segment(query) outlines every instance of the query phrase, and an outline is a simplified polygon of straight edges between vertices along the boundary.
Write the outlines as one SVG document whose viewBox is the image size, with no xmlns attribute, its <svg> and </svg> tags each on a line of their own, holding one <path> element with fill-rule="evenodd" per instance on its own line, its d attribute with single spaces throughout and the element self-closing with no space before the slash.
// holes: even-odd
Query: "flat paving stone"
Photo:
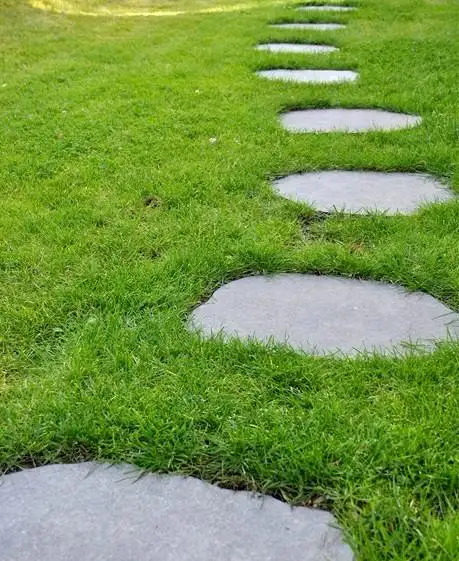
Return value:
<svg viewBox="0 0 459 561">
<path fill-rule="evenodd" d="M 273 24 L 269 26 L 275 28 L 287 29 L 310 30 L 316 30 L 320 31 L 335 30 L 343 29 L 347 26 L 343 24 L 331 23 L 288 23 L 284 24 Z"/>
<path fill-rule="evenodd" d="M 305 5 L 296 8 L 296 10 L 301 11 L 324 11 L 345 12 L 353 11 L 357 8 L 348 6 L 330 5 Z"/>
<path fill-rule="evenodd" d="M 343 109 L 323 109 L 297 110 L 285 113 L 281 117 L 281 122 L 286 129 L 292 132 L 340 132 L 353 133 L 373 131 L 390 131 L 413 127 L 420 124 L 422 120 L 419 116 L 390 112 L 381 110 L 361 109 Z"/>
<path fill-rule="evenodd" d="M 0 479 L 0 559 L 7 561 L 291 561 L 352 561 L 354 555 L 344 542 L 340 531 L 335 528 L 336 521 L 330 513 L 310 508 L 293 508 L 273 498 L 221 489 L 196 479 L 177 476 L 141 475 L 136 469 L 128 466 L 110 466 L 92 463 L 69 465 L 50 465 L 7 475 Z"/>
<path fill-rule="evenodd" d="M 384 354 L 402 351 L 405 343 L 416 344 L 427 350 L 433 347 L 433 341 L 459 336 L 458 326 L 459 316 L 431 296 L 423 293 L 409 293 L 401 287 L 377 282 L 336 277 L 301 274 L 280 274 L 271 276 L 256 276 L 244 278 L 228 283 L 217 290 L 208 302 L 201 305 L 192 314 L 189 325 L 207 338 L 220 333 L 226 338 L 230 337 L 287 343 L 296 349 L 316 354 L 338 353 L 348 355 L 354 355 L 361 351 L 374 351 Z"/>
<path fill-rule="evenodd" d="M 453 198 L 453 194 L 441 183 L 427 175 L 404 173 L 389 173 L 358 171 L 322 171 L 300 174 L 294 174 L 280 179 L 274 182 L 274 188 L 283 196 L 293 200 L 306 202 L 318 211 L 331 212 L 335 210 L 343 210 L 355 213 L 364 213 L 368 211 L 378 211 L 390 214 L 410 214 L 414 212 L 424 203 L 446 201 Z"/>
<path fill-rule="evenodd" d="M 331 53 L 340 50 L 336 47 L 327 45 L 309 44 L 285 43 L 271 43 L 265 44 L 257 45 L 257 50 L 275 53 L 297 53 L 295 54 L 308 53 L 316 54 L 325 53 Z"/>
<path fill-rule="evenodd" d="M 257 71 L 258 76 L 273 80 L 277 80 L 301 83 L 327 83 L 350 82 L 356 81 L 359 75 L 356 72 L 344 70 L 315 70 L 303 69 L 299 70 L 283 69 L 272 69 L 272 70 Z"/>
</svg>

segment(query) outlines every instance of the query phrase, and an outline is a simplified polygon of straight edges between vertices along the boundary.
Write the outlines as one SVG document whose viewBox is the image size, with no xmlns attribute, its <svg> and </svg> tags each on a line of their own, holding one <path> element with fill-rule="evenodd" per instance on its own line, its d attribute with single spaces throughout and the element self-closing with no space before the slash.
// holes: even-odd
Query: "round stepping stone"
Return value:
<svg viewBox="0 0 459 561">
<path fill-rule="evenodd" d="M 324 53 L 329 53 L 334 52 L 339 50 L 338 48 L 331 46 L 326 45 L 308 44 L 282 43 L 272 43 L 268 44 L 262 44 L 257 46 L 256 48 L 261 51 L 266 51 L 276 53 L 311 53 L 315 54 Z"/>
<path fill-rule="evenodd" d="M 356 9 L 355 7 L 346 6 L 330 5 L 306 5 L 295 8 L 296 10 L 303 11 L 334 11 L 345 12 L 352 11 Z"/>
<path fill-rule="evenodd" d="M 50 465 L 7 475 L 0 479 L 0 529 L 1 559 L 15 561 L 80 561 L 84 560 L 139 561 L 215 561 L 234 560 L 267 561 L 352 561 L 353 555 L 335 526 L 337 522 L 329 512 L 299 507 L 293 508 L 273 498 L 221 489 L 196 479 L 173 476 L 142 475 L 134 467 L 84 463 L 72 465 Z"/>
<path fill-rule="evenodd" d="M 288 23 L 286 24 L 273 24 L 269 26 L 271 27 L 285 29 L 315 30 L 325 31 L 330 30 L 336 30 L 345 28 L 346 26 L 342 24 L 332 23 Z"/>
<path fill-rule="evenodd" d="M 432 340 L 447 338 L 449 329 L 454 337 L 459 336 L 458 322 L 459 316 L 433 297 L 423 293 L 409 293 L 400 287 L 383 283 L 335 277 L 295 274 L 279 274 L 271 276 L 256 276 L 239 279 L 223 286 L 216 291 L 209 301 L 198 307 L 191 315 L 191 326 L 207 337 L 220 333 L 224 336 L 286 343 L 297 349 L 316 354 L 341 353 L 353 355 L 361 351 L 374 351 L 386 354 L 402 349 L 404 343 L 416 343 L 428 349 L 433 346 Z"/>
<path fill-rule="evenodd" d="M 284 197 L 298 201 L 305 201 L 319 211 L 330 212 L 337 210 L 344 210 L 354 213 L 364 213 L 371 209 L 390 214 L 402 213 L 409 214 L 415 212 L 422 203 L 447 201 L 453 197 L 452 193 L 446 189 L 444 185 L 429 176 L 419 174 L 401 173 L 390 173 L 355 171 L 323 171 L 291 175 L 274 182 L 275 189 Z"/>
<path fill-rule="evenodd" d="M 358 77 L 358 73 L 352 71 L 340 70 L 301 70 L 279 69 L 272 69 L 274 70 L 257 71 L 258 76 L 273 80 L 277 80 L 301 83 L 326 83 L 349 82 L 355 81 Z"/>
<path fill-rule="evenodd" d="M 339 132 L 354 133 L 372 131 L 388 131 L 414 127 L 421 123 L 422 119 L 418 116 L 380 110 L 362 109 L 314 109 L 310 110 L 296 110 L 281 115 L 281 121 L 285 128 L 292 132 Z"/>
</svg>

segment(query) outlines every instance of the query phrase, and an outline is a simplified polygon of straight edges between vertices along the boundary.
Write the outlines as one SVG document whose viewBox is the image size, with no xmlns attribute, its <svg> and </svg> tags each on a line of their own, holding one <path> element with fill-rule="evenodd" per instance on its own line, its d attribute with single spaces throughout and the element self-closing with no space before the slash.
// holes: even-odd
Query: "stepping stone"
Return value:
<svg viewBox="0 0 459 561">
<path fill-rule="evenodd" d="M 172 476 L 143 475 L 133 467 L 84 463 L 72 465 L 50 465 L 7 475 L 0 479 L 0 527 L 1 559 L 13 561 L 224 561 L 236 560 L 261 561 L 353 561 L 352 551 L 344 542 L 340 531 L 335 528 L 336 521 L 330 513 L 315 509 L 289 506 L 273 498 L 221 489 L 196 479 Z"/>
<path fill-rule="evenodd" d="M 312 30 L 321 30 L 325 31 L 330 30 L 336 30 L 345 28 L 346 26 L 342 24 L 330 23 L 288 23 L 284 24 L 273 24 L 269 26 L 274 28 L 289 29 Z"/>
<path fill-rule="evenodd" d="M 272 69 L 274 70 L 257 71 L 258 76 L 273 80 L 278 80 L 301 83 L 326 83 L 349 82 L 356 81 L 359 75 L 356 72 L 344 70 L 301 70 L 279 69 Z"/>
<path fill-rule="evenodd" d="M 388 131 L 414 127 L 420 124 L 422 120 L 419 116 L 390 112 L 381 110 L 361 109 L 313 109 L 293 111 L 281 115 L 281 121 L 285 128 L 292 132 L 339 132 L 354 133 L 372 131 Z"/>
<path fill-rule="evenodd" d="M 220 333 L 226 338 L 256 339 L 265 342 L 287 343 L 295 349 L 316 354 L 343 353 L 347 355 L 354 355 L 361 351 L 374 351 L 384 354 L 391 354 L 402 349 L 404 343 L 416 343 L 426 349 L 433 348 L 433 340 L 447 339 L 449 329 L 453 337 L 459 336 L 459 316 L 433 297 L 423 293 L 409 293 L 401 287 L 377 282 L 336 277 L 301 274 L 279 274 L 271 276 L 256 276 L 239 279 L 223 286 L 216 291 L 209 301 L 198 307 L 191 315 L 191 327 L 207 338 Z"/>
<path fill-rule="evenodd" d="M 410 214 L 416 211 L 422 203 L 447 201 L 454 197 L 452 193 L 442 184 L 429 176 L 419 174 L 401 173 L 389 173 L 354 171 L 322 171 L 318 172 L 291 175 L 274 182 L 275 189 L 283 196 L 289 199 L 306 202 L 318 210 L 324 212 L 331 212 L 335 210 L 344 210 L 354 213 L 364 213 L 371 209 L 389 214 Z"/>
<path fill-rule="evenodd" d="M 326 45 L 308 44 L 282 43 L 272 43 L 268 44 L 263 44 L 256 46 L 257 50 L 263 51 L 267 51 L 275 53 L 312 53 L 316 54 L 321 53 L 329 53 L 334 52 L 339 50 L 338 48 L 331 46 Z"/>
<path fill-rule="evenodd" d="M 330 5 L 307 5 L 301 6 L 296 8 L 296 10 L 301 11 L 338 11 L 343 12 L 352 11 L 356 9 L 355 7 L 346 6 Z"/>
</svg>

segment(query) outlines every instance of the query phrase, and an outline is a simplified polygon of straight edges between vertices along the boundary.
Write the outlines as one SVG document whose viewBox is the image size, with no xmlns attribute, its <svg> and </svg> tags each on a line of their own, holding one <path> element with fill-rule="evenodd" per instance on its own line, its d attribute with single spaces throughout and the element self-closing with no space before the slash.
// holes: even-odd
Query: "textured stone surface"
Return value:
<svg viewBox="0 0 459 561">
<path fill-rule="evenodd" d="M 306 202 L 318 210 L 328 212 L 335 210 L 344 210 L 356 213 L 374 210 L 385 212 L 389 214 L 402 213 L 408 214 L 414 212 L 422 203 L 437 201 L 444 201 L 453 197 L 452 193 L 432 177 L 419 174 L 367 172 L 361 171 L 322 171 L 318 172 L 291 175 L 274 182 L 274 186 L 280 194 L 290 199 Z"/>
<path fill-rule="evenodd" d="M 281 115 L 282 124 L 291 132 L 341 132 L 354 133 L 370 131 L 387 131 L 413 127 L 421 123 L 421 118 L 417 116 L 380 110 L 362 109 L 314 109 L 293 111 Z"/>
<path fill-rule="evenodd" d="M 127 466 L 110 467 L 87 463 L 83 464 L 47 466 L 3 476 L 0 487 L 0 557 L 2 561 L 139 561 L 350 561 L 354 558 L 349 547 L 343 543 L 341 534 L 333 525 L 337 523 L 331 514 L 314 509 L 294 508 L 272 498 L 256 496 L 248 493 L 223 490 L 193 478 L 146 475 L 140 478 L 136 470 Z"/>
<path fill-rule="evenodd" d="M 281 274 L 272 276 L 257 276 L 240 279 L 218 288 L 210 300 L 193 311 L 190 325 L 207 337 L 220 332 L 225 336 L 256 339 L 266 341 L 286 342 L 296 349 L 323 354 L 338 352 L 355 355 L 358 351 L 373 350 L 384 353 L 390 353 L 404 342 L 421 343 L 427 348 L 432 347 L 432 340 L 446 338 L 449 329 L 452 337 L 457 337 L 459 316 L 431 296 L 421 293 L 408 293 L 400 287 L 381 283 L 336 277 L 294 274 Z"/>
<path fill-rule="evenodd" d="M 355 81 L 358 77 L 358 73 L 352 71 L 342 70 L 310 70 L 304 69 L 300 70 L 282 69 L 273 69 L 271 70 L 258 71 L 257 75 L 268 79 L 302 83 L 331 83 Z"/>
<path fill-rule="evenodd" d="M 326 11 L 343 12 L 347 12 L 352 11 L 356 9 L 355 7 L 346 6 L 332 5 L 305 5 L 296 8 L 297 10 L 302 11 Z"/>
<path fill-rule="evenodd" d="M 322 31 L 344 29 L 346 26 L 342 24 L 330 23 L 287 23 L 285 24 L 272 24 L 271 27 L 277 28 L 288 29 L 311 30 L 317 30 Z"/>
<path fill-rule="evenodd" d="M 287 43 L 270 43 L 268 44 L 263 44 L 257 45 L 257 49 L 261 51 L 266 51 L 276 53 L 311 53 L 315 54 L 324 53 L 329 53 L 338 51 L 339 49 L 335 47 L 327 45 L 309 44 Z"/>
</svg>

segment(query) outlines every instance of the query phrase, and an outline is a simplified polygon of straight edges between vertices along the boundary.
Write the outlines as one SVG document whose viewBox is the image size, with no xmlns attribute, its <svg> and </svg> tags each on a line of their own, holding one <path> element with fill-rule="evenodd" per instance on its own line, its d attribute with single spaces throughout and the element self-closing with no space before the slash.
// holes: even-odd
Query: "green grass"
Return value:
<svg viewBox="0 0 459 561">
<path fill-rule="evenodd" d="M 28 0 L 30 5 L 42 9 L 72 14 L 81 14 L 95 16 L 103 16 L 109 14 L 113 16 L 141 16 L 175 15 L 186 13 L 198 13 L 229 12 L 247 8 L 252 8 L 260 5 L 259 1 L 255 0 Z M 263 0 L 263 6 L 283 4 L 283 0 Z"/>
<path fill-rule="evenodd" d="M 268 28 L 267 22 L 307 19 L 307 14 L 259 1 L 258 7 L 235 12 L 154 18 L 90 18 L 35 10 L 24 0 L 0 0 L 0 141 L 1 237 L 0 330 L 1 341 L 0 466 L 5 471 L 52 462 L 75 462 L 90 459 L 134 463 L 148 470 L 193 474 L 228 487 L 257 489 L 300 505 L 320 501 L 336 513 L 360 561 L 456 561 L 459 557 L 459 344 L 442 344 L 433 354 L 396 359 L 371 356 L 340 360 L 299 355 L 282 346 L 204 341 L 186 331 L 186 318 L 192 309 L 225 281 L 258 272 L 299 271 L 379 279 L 427 292 L 459 311 L 459 202 L 426 207 L 412 217 L 338 216 L 301 228 L 311 209 L 274 196 L 268 179 L 285 173 L 325 168 L 415 171 L 431 173 L 459 191 L 458 148 L 458 6 L 456 0 L 363 0 L 357 13 L 314 15 L 313 20 L 350 21 L 347 30 L 330 33 L 287 32 Z M 375 107 L 421 114 L 423 126 L 405 131 L 359 135 L 293 135 L 281 129 L 277 115 L 286 107 L 348 106 Z M 362 75 L 358 84 L 310 86 L 262 81 L 253 71 L 277 66 L 357 68 Z M 331 55 L 276 55 L 254 51 L 253 45 L 270 39 L 335 43 L 343 49 Z M 155 196 L 156 205 L 143 204 L 148 196 Z"/>
</svg>

